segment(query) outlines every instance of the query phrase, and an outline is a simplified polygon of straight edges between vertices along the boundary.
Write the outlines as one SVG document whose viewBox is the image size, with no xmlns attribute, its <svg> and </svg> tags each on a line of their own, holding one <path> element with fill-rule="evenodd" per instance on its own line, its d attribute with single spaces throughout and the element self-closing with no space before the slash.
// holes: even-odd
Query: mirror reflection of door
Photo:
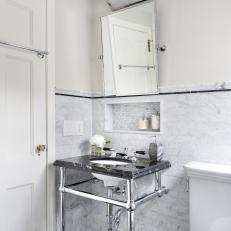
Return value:
<svg viewBox="0 0 231 231">
<path fill-rule="evenodd" d="M 104 63 L 105 94 L 124 95 L 140 95 L 156 93 L 157 91 L 157 71 L 155 61 L 155 51 L 154 46 L 155 43 L 154 6 L 152 1 L 151 3 L 140 5 L 109 16 L 107 16 L 102 19 L 103 37 Z"/>
</svg>

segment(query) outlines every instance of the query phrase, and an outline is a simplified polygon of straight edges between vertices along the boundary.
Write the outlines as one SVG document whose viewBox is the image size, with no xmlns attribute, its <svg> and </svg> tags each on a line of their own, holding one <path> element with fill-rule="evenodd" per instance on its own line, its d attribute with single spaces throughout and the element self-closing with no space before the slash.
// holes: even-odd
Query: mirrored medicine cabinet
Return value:
<svg viewBox="0 0 231 231">
<path fill-rule="evenodd" d="M 105 96 L 114 95 L 118 96 L 129 95 L 139 95 L 154 94 L 158 92 L 157 83 L 158 75 L 157 66 L 156 41 L 155 8 L 153 0 L 148 2 L 127 8 L 103 17 L 101 18 L 102 28 L 102 40 L 103 58 L 104 90 Z"/>
</svg>

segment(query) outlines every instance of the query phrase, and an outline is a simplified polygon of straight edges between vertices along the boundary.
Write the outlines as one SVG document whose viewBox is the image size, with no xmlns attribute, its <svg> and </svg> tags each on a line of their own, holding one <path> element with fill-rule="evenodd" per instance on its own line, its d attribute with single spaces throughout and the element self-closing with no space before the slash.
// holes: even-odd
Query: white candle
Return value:
<svg viewBox="0 0 231 231">
<path fill-rule="evenodd" d="M 145 130 L 148 129 L 148 119 L 146 118 L 141 118 L 139 121 L 139 129 Z"/>
</svg>

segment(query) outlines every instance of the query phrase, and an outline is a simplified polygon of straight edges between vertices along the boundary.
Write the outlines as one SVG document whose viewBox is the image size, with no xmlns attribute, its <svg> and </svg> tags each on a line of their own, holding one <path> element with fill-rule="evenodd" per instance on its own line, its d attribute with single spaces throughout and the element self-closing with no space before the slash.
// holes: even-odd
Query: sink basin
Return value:
<svg viewBox="0 0 231 231">
<path fill-rule="evenodd" d="M 98 179 L 103 181 L 105 187 L 108 187 L 117 186 L 123 181 L 125 180 L 123 178 L 119 178 L 110 176 L 97 173 L 92 173 L 93 176 Z"/>
<path fill-rule="evenodd" d="M 110 165 L 114 166 L 117 165 L 127 165 L 131 162 L 120 160 L 112 160 L 104 159 L 101 159 L 97 160 L 90 160 L 90 162 L 95 164 Z"/>
<path fill-rule="evenodd" d="M 90 163 L 95 164 L 102 166 L 108 166 L 106 167 L 115 166 L 125 166 L 131 163 L 130 161 L 126 160 L 114 159 L 108 158 L 104 158 L 102 159 L 96 159 L 90 160 Z M 118 186 L 124 179 L 122 178 L 111 176 L 106 175 L 97 173 L 92 173 L 92 175 L 98 179 L 103 181 L 105 187 Z"/>
</svg>

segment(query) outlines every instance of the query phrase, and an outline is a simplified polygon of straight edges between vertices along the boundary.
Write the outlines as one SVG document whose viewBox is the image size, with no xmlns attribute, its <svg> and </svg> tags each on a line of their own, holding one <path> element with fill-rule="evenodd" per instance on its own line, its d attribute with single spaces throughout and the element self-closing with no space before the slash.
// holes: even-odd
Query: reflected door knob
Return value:
<svg viewBox="0 0 231 231">
<path fill-rule="evenodd" d="M 46 145 L 38 144 L 35 149 L 36 154 L 37 154 L 39 157 L 42 151 L 43 153 L 46 149 Z"/>
</svg>

